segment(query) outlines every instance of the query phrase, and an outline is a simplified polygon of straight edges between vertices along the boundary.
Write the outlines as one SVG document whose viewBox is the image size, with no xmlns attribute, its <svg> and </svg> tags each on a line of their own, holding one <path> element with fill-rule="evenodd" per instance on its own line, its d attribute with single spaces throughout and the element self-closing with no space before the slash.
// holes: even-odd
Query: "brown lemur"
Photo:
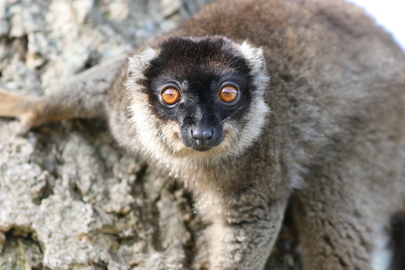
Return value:
<svg viewBox="0 0 405 270">
<path fill-rule="evenodd" d="M 108 120 L 111 133 L 123 148 L 141 153 L 161 170 L 174 175 L 193 192 L 197 208 L 211 225 L 207 231 L 210 241 L 210 269 L 263 269 L 281 225 L 287 204 L 290 199 L 295 225 L 298 231 L 305 269 L 373 269 L 376 253 L 386 245 L 386 231 L 392 214 L 405 210 L 405 52 L 359 8 L 340 0 L 221 0 L 212 3 L 177 29 L 137 49 L 128 59 L 115 60 L 84 73 L 52 95 L 36 98 L 22 96 L 4 91 L 0 92 L 0 115 L 20 118 L 23 131 L 45 122 L 76 117 L 104 117 Z M 110 78 L 111 85 L 100 78 Z"/>
</svg>

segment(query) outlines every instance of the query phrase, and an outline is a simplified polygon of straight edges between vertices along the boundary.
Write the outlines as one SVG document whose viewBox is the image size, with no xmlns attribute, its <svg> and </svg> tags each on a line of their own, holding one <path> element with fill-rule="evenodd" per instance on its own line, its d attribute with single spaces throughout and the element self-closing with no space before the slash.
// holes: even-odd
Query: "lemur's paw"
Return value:
<svg viewBox="0 0 405 270">
<path fill-rule="evenodd" d="M 29 96 L 25 96 L 7 91 L 1 88 L 0 89 L 0 117 L 18 118 L 20 121 L 19 127 L 17 133 L 20 134 L 26 134 L 32 127 L 41 123 L 35 111 L 34 104 L 34 98 Z"/>
<path fill-rule="evenodd" d="M 27 113 L 22 115 L 21 115 L 18 117 L 20 120 L 19 126 L 17 130 L 17 134 L 19 135 L 23 135 L 27 134 L 30 129 L 38 124 L 35 123 L 35 117 L 33 113 Z"/>
</svg>

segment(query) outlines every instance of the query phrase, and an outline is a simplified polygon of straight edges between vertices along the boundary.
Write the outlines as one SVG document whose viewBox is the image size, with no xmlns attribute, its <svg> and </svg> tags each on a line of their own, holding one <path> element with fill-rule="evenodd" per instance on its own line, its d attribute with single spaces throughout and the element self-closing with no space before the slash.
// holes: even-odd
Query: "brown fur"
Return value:
<svg viewBox="0 0 405 270">
<path fill-rule="evenodd" d="M 342 1 L 322 0 L 302 0 L 298 1 L 272 0 L 266 1 L 224 0 L 214 2 L 176 30 L 148 45 L 154 48 L 160 41 L 173 36 L 225 36 L 237 42 L 249 41 L 253 46 L 262 48 L 271 80 L 265 99 L 272 112 L 258 140 L 240 156 L 223 159 L 223 163 L 193 163 L 186 158 L 176 164 L 182 178 L 194 193 L 198 208 L 212 224 L 210 229 L 211 247 L 210 269 L 262 269 L 280 228 L 287 202 L 294 191 L 292 210 L 302 249 L 305 269 L 372 269 L 373 256 L 379 248 L 392 215 L 404 209 L 405 175 L 405 55 L 388 34 L 382 30 L 360 9 Z M 116 78 L 108 97 L 107 115 L 113 135 L 125 147 L 136 149 L 143 148 L 136 139 L 138 127 L 128 120 L 131 118 L 129 94 L 123 85 L 127 78 L 126 64 Z M 83 99 L 84 104 L 71 103 L 63 117 L 89 117 L 101 115 L 100 111 L 94 112 L 101 102 L 93 103 Z M 0 95 L 0 105 L 9 104 L 15 100 Z M 159 168 L 166 170 L 164 160 L 155 160 Z M 54 120 L 55 111 L 46 115 L 44 120 Z M 26 115 L 29 111 L 19 112 L 17 102 L 15 116 Z M 0 110 L 0 115 L 13 116 L 9 113 Z M 76 100 L 74 95 L 69 101 Z"/>
</svg>

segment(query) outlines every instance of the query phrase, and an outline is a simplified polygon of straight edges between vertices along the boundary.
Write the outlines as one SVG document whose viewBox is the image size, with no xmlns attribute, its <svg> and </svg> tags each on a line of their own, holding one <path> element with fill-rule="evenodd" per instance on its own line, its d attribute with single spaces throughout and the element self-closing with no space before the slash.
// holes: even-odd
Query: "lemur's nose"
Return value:
<svg viewBox="0 0 405 270">
<path fill-rule="evenodd" d="M 202 129 L 192 129 L 191 131 L 191 135 L 194 140 L 195 140 L 197 145 L 200 146 L 204 147 L 206 146 L 210 146 L 210 141 L 214 134 L 214 130 L 212 129 L 206 129 L 200 128 Z"/>
</svg>

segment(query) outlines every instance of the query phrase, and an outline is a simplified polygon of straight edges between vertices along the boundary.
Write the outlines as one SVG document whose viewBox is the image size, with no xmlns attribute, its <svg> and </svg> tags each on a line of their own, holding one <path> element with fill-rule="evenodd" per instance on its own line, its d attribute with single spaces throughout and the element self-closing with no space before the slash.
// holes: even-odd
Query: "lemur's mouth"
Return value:
<svg viewBox="0 0 405 270">
<path fill-rule="evenodd" d="M 214 146 L 193 146 L 192 148 L 197 151 L 202 152 L 206 152 L 212 149 Z"/>
</svg>

